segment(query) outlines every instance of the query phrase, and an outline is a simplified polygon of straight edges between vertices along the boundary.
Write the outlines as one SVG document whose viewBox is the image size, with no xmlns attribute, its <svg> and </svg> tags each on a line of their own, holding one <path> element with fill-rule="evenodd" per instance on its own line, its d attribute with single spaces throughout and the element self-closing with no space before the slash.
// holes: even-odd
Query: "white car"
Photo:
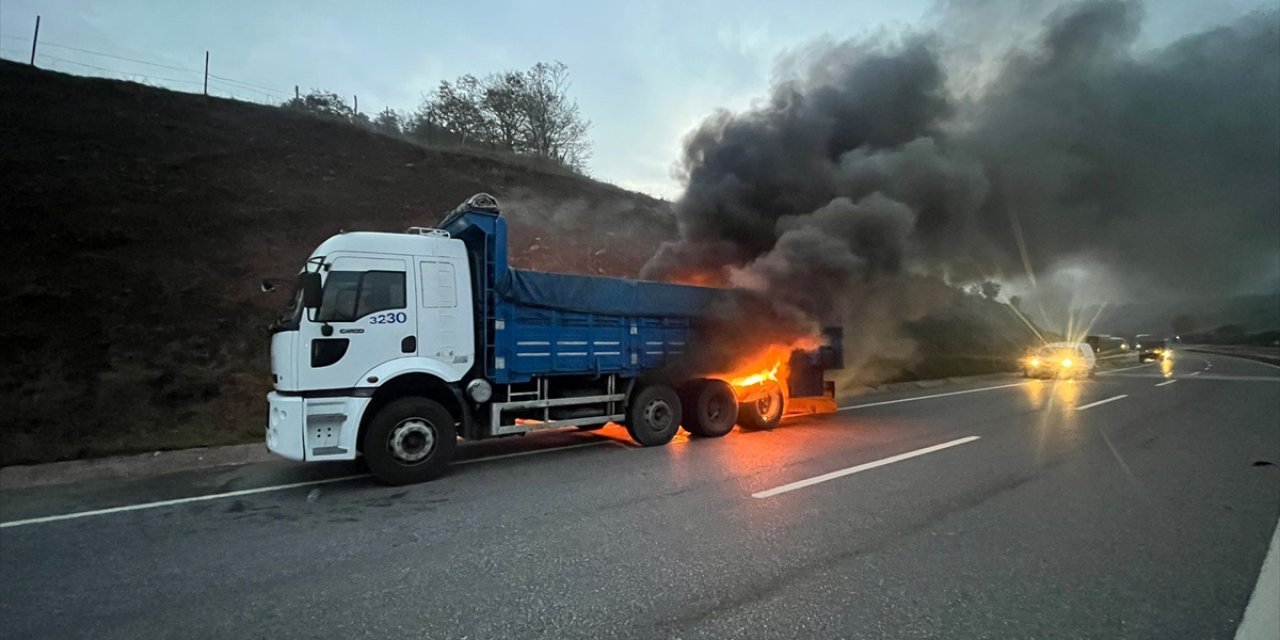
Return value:
<svg viewBox="0 0 1280 640">
<path fill-rule="evenodd" d="M 1025 377 L 1078 377 L 1086 375 L 1091 378 L 1096 374 L 1097 360 L 1092 348 L 1087 343 L 1058 342 L 1045 345 L 1024 360 L 1023 372 Z"/>
</svg>

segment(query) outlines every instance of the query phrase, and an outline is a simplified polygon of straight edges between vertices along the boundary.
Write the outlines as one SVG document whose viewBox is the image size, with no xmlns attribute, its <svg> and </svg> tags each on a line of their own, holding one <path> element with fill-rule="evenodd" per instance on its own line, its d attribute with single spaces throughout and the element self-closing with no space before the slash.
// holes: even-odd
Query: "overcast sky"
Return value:
<svg viewBox="0 0 1280 640">
<path fill-rule="evenodd" d="M 582 114 L 592 121 L 593 156 L 588 169 L 595 178 L 662 197 L 677 197 L 681 187 L 671 174 L 684 133 L 716 107 L 741 108 L 766 92 L 775 57 L 819 37 L 839 39 L 878 32 L 936 25 L 934 0 L 832 0 L 783 4 L 774 0 L 610 2 L 549 2 L 545 0 L 503 0 L 491 2 L 351 1 L 274 1 L 168 2 L 132 0 L 72 1 L 5 0 L 0 3 L 0 52 L 7 59 L 28 59 L 35 16 L 42 15 L 39 65 L 79 74 L 129 77 L 181 90 L 199 91 L 205 49 L 211 52 L 210 73 L 274 92 L 270 95 L 214 78 L 213 92 L 261 101 L 285 99 L 297 85 L 359 96 L 361 111 L 412 110 L 440 80 L 558 60 L 569 66 Z M 1245 0 L 1163 0 L 1150 3 L 1142 41 L 1155 45 L 1274 3 Z M 1008 4 L 1043 4 L 1035 0 L 986 0 Z M 149 66 L 119 58 L 130 58 L 174 67 Z M 65 47 L 113 55 L 106 57 Z"/>
</svg>

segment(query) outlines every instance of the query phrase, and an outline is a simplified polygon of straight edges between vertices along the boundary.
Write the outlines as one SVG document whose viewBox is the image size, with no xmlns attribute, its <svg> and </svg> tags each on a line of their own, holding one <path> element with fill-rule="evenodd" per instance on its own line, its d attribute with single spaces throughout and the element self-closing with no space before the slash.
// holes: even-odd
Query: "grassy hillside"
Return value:
<svg viewBox="0 0 1280 640">
<path fill-rule="evenodd" d="M 539 168 L 517 158 L 427 148 L 344 124 L 270 107 L 172 92 L 127 82 L 76 77 L 0 61 L 0 209 L 4 215 L 9 267 L 0 271 L 0 330 L 6 366 L 0 372 L 0 465 L 124 451 L 237 442 L 260 437 L 268 378 L 265 325 L 285 302 L 256 290 L 261 277 L 295 273 L 312 247 L 340 229 L 396 230 L 437 223 L 441 214 L 475 192 L 490 191 L 504 201 L 511 228 L 513 264 L 530 268 L 633 276 L 658 242 L 675 232 L 664 202 L 560 171 Z"/>
</svg>

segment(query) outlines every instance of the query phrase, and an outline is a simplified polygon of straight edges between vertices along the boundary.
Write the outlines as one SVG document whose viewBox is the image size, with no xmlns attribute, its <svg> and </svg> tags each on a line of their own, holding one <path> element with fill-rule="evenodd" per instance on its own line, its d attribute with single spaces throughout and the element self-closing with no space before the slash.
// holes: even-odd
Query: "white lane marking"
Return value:
<svg viewBox="0 0 1280 640">
<path fill-rule="evenodd" d="M 460 460 L 456 460 L 452 464 L 457 465 L 468 464 L 535 455 L 544 453 L 610 444 L 621 446 L 620 443 L 610 439 L 601 439 L 601 440 L 553 448 L 510 453 L 472 459 Z"/>
<path fill-rule="evenodd" d="M 1236 640 L 1256 640 L 1273 639 L 1280 635 L 1280 522 L 1274 532 L 1255 587 L 1235 636 Z"/>
<path fill-rule="evenodd" d="M 0 522 L 0 529 L 5 528 L 38 524 L 132 511 L 174 506 L 183 504 L 271 492 L 303 487 L 369 478 L 369 473 L 255 488 L 220 493 L 137 504 L 19 520 Z M 498 455 L 452 462 L 453 465 L 466 464 L 552 452 L 613 443 L 611 439 L 602 440 L 560 447 Z"/>
<path fill-rule="evenodd" d="M 1075 408 L 1077 411 L 1089 409 L 1098 406 L 1122 399 L 1127 398 L 1128 394 L 1122 394 L 1081 406 Z"/>
<path fill-rule="evenodd" d="M 1106 375 L 1111 373 L 1153 366 L 1155 362 L 1150 363 L 1142 364 L 1134 366 L 1117 369 L 1113 369 L 1099 372 L 1098 375 Z"/>
<path fill-rule="evenodd" d="M 770 497 L 846 476 L 935 452 L 941 450 L 979 440 L 981 436 L 969 436 L 923 448 L 860 465 L 839 470 L 772 488 L 752 494 L 753 498 L 761 499 Z"/>
<path fill-rule="evenodd" d="M 1177 379 L 1171 379 L 1164 382 L 1158 383 L 1153 386 L 1158 387 L 1160 387 L 1169 385 L 1174 383 L 1177 382 Z"/>
<path fill-rule="evenodd" d="M 1201 374 L 1203 372 L 1201 371 L 1196 371 L 1189 374 L 1187 375 L 1192 376 L 1196 376 Z"/>
<path fill-rule="evenodd" d="M 1023 386 L 1029 383 L 1022 382 L 1017 383 L 951 392 L 884 401 L 847 406 L 837 408 L 838 412 L 842 411 L 916 401 L 944 397 L 1001 389 Z"/>
<path fill-rule="evenodd" d="M 276 491 L 307 486 L 340 482 L 370 477 L 368 474 L 347 476 L 249 489 L 192 497 L 167 500 L 116 507 L 19 520 L 0 523 L 0 528 L 5 528 L 52 522 L 94 516 L 162 507 Z"/>
</svg>

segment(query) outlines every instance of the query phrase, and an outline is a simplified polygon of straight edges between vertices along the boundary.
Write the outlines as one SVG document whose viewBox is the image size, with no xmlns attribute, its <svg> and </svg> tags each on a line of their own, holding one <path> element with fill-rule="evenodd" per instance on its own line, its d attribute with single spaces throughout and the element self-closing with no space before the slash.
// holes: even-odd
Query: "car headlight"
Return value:
<svg viewBox="0 0 1280 640">
<path fill-rule="evenodd" d="M 1066 358 L 1062 360 L 1062 367 L 1065 368 L 1071 368 L 1073 363 L 1071 359 L 1070 358 Z"/>
<path fill-rule="evenodd" d="M 1030 361 L 1029 362 L 1030 366 L 1035 367 L 1039 366 L 1040 362 L 1039 358 L 1033 357 L 1028 360 Z"/>
</svg>

